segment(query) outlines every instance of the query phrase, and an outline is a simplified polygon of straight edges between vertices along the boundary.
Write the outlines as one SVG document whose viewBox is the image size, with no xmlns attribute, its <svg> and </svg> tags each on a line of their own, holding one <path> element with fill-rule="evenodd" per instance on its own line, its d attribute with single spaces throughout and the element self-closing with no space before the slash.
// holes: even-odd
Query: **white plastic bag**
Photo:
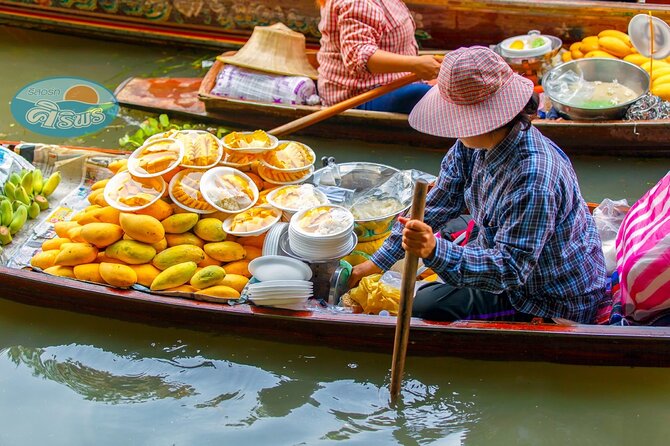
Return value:
<svg viewBox="0 0 670 446">
<path fill-rule="evenodd" d="M 593 217 L 602 242 L 602 247 L 608 276 L 612 274 L 616 268 L 616 248 L 615 243 L 618 231 L 625 216 L 628 205 L 627 199 L 619 200 L 604 199 L 593 212 Z"/>
</svg>

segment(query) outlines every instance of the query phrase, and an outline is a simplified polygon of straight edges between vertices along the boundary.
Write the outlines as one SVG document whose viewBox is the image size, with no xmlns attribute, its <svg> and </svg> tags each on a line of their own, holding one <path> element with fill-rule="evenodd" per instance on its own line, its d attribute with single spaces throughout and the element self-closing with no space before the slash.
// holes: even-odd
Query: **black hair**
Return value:
<svg viewBox="0 0 670 446">
<path fill-rule="evenodd" d="M 522 111 L 518 114 L 508 123 L 503 126 L 510 129 L 514 128 L 517 124 L 521 123 L 521 130 L 526 131 L 530 129 L 532 120 L 536 115 L 538 110 L 539 104 L 539 96 L 535 91 Z"/>
</svg>

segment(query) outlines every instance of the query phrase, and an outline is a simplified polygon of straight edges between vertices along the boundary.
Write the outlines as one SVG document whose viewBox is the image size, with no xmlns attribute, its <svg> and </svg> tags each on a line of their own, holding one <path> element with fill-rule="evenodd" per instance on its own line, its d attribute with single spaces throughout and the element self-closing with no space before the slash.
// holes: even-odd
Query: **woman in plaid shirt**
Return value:
<svg viewBox="0 0 670 446">
<path fill-rule="evenodd" d="M 532 101 L 533 83 L 512 72 L 502 58 L 487 48 L 473 47 L 453 51 L 443 61 L 436 86 L 420 101 L 409 117 L 410 124 L 419 131 L 438 136 L 459 138 L 443 160 L 436 185 L 428 194 L 424 222 L 400 217 L 390 236 L 371 260 L 355 267 L 350 282 L 351 286 L 366 275 L 388 269 L 408 251 L 418 255 L 445 283 L 433 283 L 418 290 L 413 305 L 413 315 L 434 320 L 478 319 L 527 320 L 533 317 L 560 318 L 582 323 L 593 323 L 599 306 L 606 304 L 605 267 L 600 238 L 580 192 L 577 180 L 569 160 L 562 151 L 530 124 L 529 105 L 538 106 Z M 463 247 L 443 239 L 436 239 L 433 233 L 465 210 L 469 210 L 479 229 L 477 238 Z"/>
<path fill-rule="evenodd" d="M 420 79 L 431 80 L 437 76 L 441 64 L 432 56 L 418 56 L 418 48 L 414 37 L 415 24 L 409 11 L 402 0 L 316 0 L 321 7 L 321 18 L 319 29 L 322 35 L 318 54 L 319 68 L 318 90 L 324 105 L 329 106 L 379 86 L 387 84 L 411 72 L 416 73 Z M 414 83 L 362 105 L 361 109 L 409 113 L 413 107 L 431 87 L 424 83 Z"/>
</svg>

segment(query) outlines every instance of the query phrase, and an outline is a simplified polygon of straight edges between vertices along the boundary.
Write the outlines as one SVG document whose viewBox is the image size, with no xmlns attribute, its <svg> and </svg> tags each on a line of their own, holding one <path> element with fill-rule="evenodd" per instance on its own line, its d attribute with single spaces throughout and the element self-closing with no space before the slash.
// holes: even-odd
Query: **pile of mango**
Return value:
<svg viewBox="0 0 670 446">
<path fill-rule="evenodd" d="M 107 179 L 94 184 L 88 199 L 91 205 L 73 216 L 71 220 L 54 224 L 57 237 L 44 242 L 41 251 L 32 258 L 31 265 L 49 274 L 124 288 L 139 284 L 156 291 L 177 291 L 221 299 L 237 299 L 250 277 L 248 266 L 250 261 L 260 256 L 265 235 L 235 239 L 222 230 L 222 221 L 228 215 L 220 213 L 204 215 L 188 212 L 162 198 L 146 208 L 132 213 L 122 212 L 106 204 L 103 192 Z"/>
<path fill-rule="evenodd" d="M 49 205 L 47 198 L 55 191 L 61 180 L 60 172 L 54 172 L 45 182 L 40 169 L 30 170 L 23 169 L 19 172 L 12 173 L 3 186 L 0 195 L 0 245 L 4 246 L 12 242 L 12 237 L 22 229 L 28 219 L 35 219 L 41 211 L 48 209 Z"/>
<path fill-rule="evenodd" d="M 564 62 L 576 59 L 596 57 L 618 58 L 639 66 L 651 75 L 651 83 L 650 87 L 651 93 L 666 100 L 670 100 L 670 56 L 664 60 L 653 60 L 638 53 L 631 43 L 629 36 L 625 33 L 614 30 L 604 30 L 596 36 L 590 36 L 572 44 L 569 51 L 563 53 L 562 58 Z"/>
</svg>

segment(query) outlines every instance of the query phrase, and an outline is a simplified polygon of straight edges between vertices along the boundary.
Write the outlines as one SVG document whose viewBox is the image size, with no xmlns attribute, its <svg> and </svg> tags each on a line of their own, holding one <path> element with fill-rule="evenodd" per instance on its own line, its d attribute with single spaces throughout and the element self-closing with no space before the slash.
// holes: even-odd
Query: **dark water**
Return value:
<svg viewBox="0 0 670 446">
<path fill-rule="evenodd" d="M 348 444 L 587 445 L 668 444 L 670 373 L 669 369 L 605 368 L 458 360 L 445 358 L 410 358 L 407 363 L 402 405 L 392 409 L 388 404 L 389 354 L 360 353 L 286 343 L 280 338 L 261 340 L 134 324 L 21 305 L 0 299 L 0 445 L 63 445 L 322 444 L 344 441 Z M 128 76 L 199 75 L 203 72 L 190 62 L 215 55 L 204 51 L 129 45 L 4 28 L 0 28 L 0 97 L 5 105 L 23 85 L 49 76 L 82 76 L 113 88 Z M 670 168 L 669 159 L 577 158 L 573 159 L 586 200 L 599 201 L 604 197 L 636 199 Z M 308 139 L 319 155 L 335 155 L 339 161 L 373 160 L 404 168 L 413 167 L 436 173 L 441 155 L 407 148 L 369 145 L 351 142 Z M 125 111 L 114 126 L 98 134 L 67 141 L 53 140 L 30 133 L 14 122 L 7 105 L 0 106 L 0 139 L 55 142 L 115 148 L 119 137 L 134 130 L 145 114 Z"/>
</svg>

